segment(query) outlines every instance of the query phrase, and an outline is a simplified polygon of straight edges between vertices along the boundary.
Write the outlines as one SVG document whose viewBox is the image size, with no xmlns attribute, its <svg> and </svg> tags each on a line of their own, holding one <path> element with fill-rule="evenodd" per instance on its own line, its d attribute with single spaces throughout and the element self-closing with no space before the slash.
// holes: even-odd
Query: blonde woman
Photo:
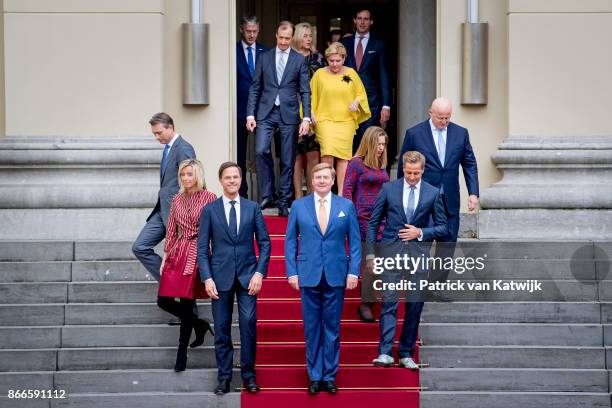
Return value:
<svg viewBox="0 0 612 408">
<path fill-rule="evenodd" d="M 356 71 L 349 67 L 344 66 L 346 55 L 346 49 L 341 43 L 335 42 L 330 45 L 325 52 L 328 66 L 315 72 L 311 82 L 311 119 L 315 125 L 315 131 L 320 147 L 321 161 L 333 166 L 335 161 L 338 191 L 342 192 L 347 163 L 352 156 L 352 146 L 353 138 L 360 123 L 368 119 L 371 115 L 364 86 Z"/>
<path fill-rule="evenodd" d="M 365 132 L 354 157 L 349 161 L 342 193 L 343 197 L 353 201 L 357 215 L 362 243 L 366 241 L 366 234 L 367 228 L 377 196 L 381 189 L 383 184 L 390 180 L 386 170 L 387 162 L 387 152 L 388 136 L 382 128 L 377 126 L 371 126 Z M 361 320 L 367 323 L 374 323 L 375 321 L 372 309 L 373 294 L 367 271 L 362 270 L 362 298 L 369 301 L 362 301 L 358 310 Z M 382 223 L 379 229 L 378 238 L 380 239 L 384 223 Z"/>
<path fill-rule="evenodd" d="M 160 308 L 174 315 L 180 319 L 180 332 L 176 363 L 174 368 L 176 372 L 185 371 L 187 359 L 187 346 L 193 329 L 196 335 L 195 339 L 191 344 L 192 348 L 201 345 L 207 332 L 212 332 L 209 322 L 201 319 L 193 312 L 195 299 L 207 297 L 204 286 L 200 278 L 197 267 L 197 243 L 200 215 L 202 208 L 216 199 L 216 195 L 206 190 L 203 168 L 201 162 L 195 159 L 183 160 L 179 165 L 179 192 L 174 196 L 168 219 L 166 238 L 157 303 Z M 174 299 L 180 297 L 180 302 Z"/>
<path fill-rule="evenodd" d="M 312 191 L 311 171 L 314 166 L 319 163 L 320 157 L 319 150 L 319 146 L 314 134 L 311 130 L 307 135 L 300 137 L 298 141 L 293 180 L 294 185 L 295 199 L 299 199 L 303 196 L 302 187 L 302 180 L 305 174 L 308 194 Z M 295 33 L 292 40 L 292 48 L 296 51 L 304 55 L 309 72 L 310 79 L 317 70 L 325 65 L 325 60 L 321 54 L 315 50 L 313 43 L 313 28 L 308 22 L 300 23 L 295 26 Z"/>
</svg>

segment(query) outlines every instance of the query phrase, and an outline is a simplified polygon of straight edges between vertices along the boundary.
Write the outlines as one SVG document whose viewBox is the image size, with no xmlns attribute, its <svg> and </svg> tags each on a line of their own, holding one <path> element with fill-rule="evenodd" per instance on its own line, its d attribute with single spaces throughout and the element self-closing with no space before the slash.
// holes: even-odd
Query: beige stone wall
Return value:
<svg viewBox="0 0 612 408">
<path fill-rule="evenodd" d="M 4 4 L 4 0 L 0 0 L 0 139 L 5 136 L 5 91 L 4 68 Z"/>
<path fill-rule="evenodd" d="M 105 1 L 93 1 L 5 0 L 6 118 L 6 132 L 12 135 L 117 136 L 132 134 L 143 134 L 146 130 L 143 124 L 152 112 L 162 107 L 163 39 L 163 2 L 159 0 Z"/>
<path fill-rule="evenodd" d="M 612 36 L 612 2 L 603 0 L 585 0 L 581 1 L 561 0 L 509 0 L 509 62 L 509 131 L 510 135 L 559 136 L 577 136 L 612 135 L 612 126 L 609 120 L 601 120 L 609 115 L 612 88 L 610 40 Z"/>
<path fill-rule="evenodd" d="M 220 164 L 235 156 L 235 140 L 234 131 L 235 123 L 235 82 L 235 3 L 231 1 L 204 1 L 204 22 L 209 24 L 209 62 L 209 87 L 210 104 L 206 106 L 182 106 L 181 24 L 190 20 L 189 1 L 166 0 L 164 70 L 163 85 L 164 93 L 163 108 L 175 118 L 177 129 L 195 146 L 198 157 L 204 162 L 207 183 L 210 190 L 218 194 L 221 190 L 218 182 L 217 170 Z"/>
<path fill-rule="evenodd" d="M 453 103 L 454 109 L 452 120 L 468 129 L 479 167 L 479 178 L 481 191 L 499 180 L 500 175 L 490 159 L 491 154 L 496 151 L 497 147 L 508 135 L 508 120 L 507 52 L 508 48 L 507 37 L 506 0 L 480 0 L 480 22 L 489 22 L 489 63 L 488 104 L 484 106 L 464 106 L 460 105 L 461 95 L 461 55 L 462 47 L 461 24 L 466 21 L 467 9 L 466 0 L 438 0 L 438 79 L 437 83 L 438 95 L 449 97 Z M 467 211 L 467 191 L 461 175 L 462 211 Z"/>
</svg>

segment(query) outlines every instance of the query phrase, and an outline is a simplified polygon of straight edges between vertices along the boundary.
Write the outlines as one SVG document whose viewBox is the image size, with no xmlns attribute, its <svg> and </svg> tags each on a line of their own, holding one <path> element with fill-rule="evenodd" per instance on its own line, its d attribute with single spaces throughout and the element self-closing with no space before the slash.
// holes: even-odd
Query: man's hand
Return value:
<svg viewBox="0 0 612 408">
<path fill-rule="evenodd" d="M 374 269 L 374 259 L 372 258 L 366 260 L 366 270 L 370 273 L 372 273 Z"/>
<path fill-rule="evenodd" d="M 380 121 L 381 125 L 382 125 L 386 124 L 387 120 L 388 122 L 390 118 L 390 108 L 385 108 L 384 106 L 381 110 L 380 117 Z"/>
<path fill-rule="evenodd" d="M 256 127 L 256 123 L 255 119 L 251 118 L 248 118 L 246 122 L 246 127 L 249 132 L 253 132 Z"/>
<path fill-rule="evenodd" d="M 219 298 L 215 283 L 213 279 L 211 278 L 210 278 L 205 281 L 205 288 L 206 292 L 210 298 L 214 300 L 218 300 Z"/>
<path fill-rule="evenodd" d="M 475 195 L 469 195 L 468 200 L 468 209 L 469 211 L 473 211 L 478 207 L 479 201 L 479 197 Z"/>
<path fill-rule="evenodd" d="M 358 100 L 354 100 L 349 106 L 349 111 L 352 112 L 357 112 L 359 105 L 359 104 Z"/>
<path fill-rule="evenodd" d="M 262 287 L 262 285 L 263 275 L 256 271 L 250 280 L 248 288 L 248 294 L 252 296 L 257 295 L 260 291 Z"/>
<path fill-rule="evenodd" d="M 299 130 L 299 136 L 303 136 L 308 134 L 310 125 L 310 122 L 305 120 L 303 120 L 300 125 Z"/>
<path fill-rule="evenodd" d="M 408 224 L 404 224 L 406 228 L 402 229 L 399 230 L 398 236 L 400 237 L 401 241 L 407 241 L 411 240 L 416 239 L 421 235 L 421 229 Z"/>
<path fill-rule="evenodd" d="M 300 289 L 299 285 L 298 276 L 296 275 L 297 276 L 292 276 L 288 278 L 288 281 L 290 285 L 293 289 L 298 290 Z"/>
<path fill-rule="evenodd" d="M 346 288 L 347 290 L 351 290 L 356 288 L 358 283 L 358 278 L 354 277 L 356 276 L 348 275 L 346 281 Z"/>
</svg>

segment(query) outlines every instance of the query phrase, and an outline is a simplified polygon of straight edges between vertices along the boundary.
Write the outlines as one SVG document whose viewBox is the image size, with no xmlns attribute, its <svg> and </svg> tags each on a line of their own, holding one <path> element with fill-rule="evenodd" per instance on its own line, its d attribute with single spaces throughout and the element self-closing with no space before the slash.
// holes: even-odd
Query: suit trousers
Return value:
<svg viewBox="0 0 612 408">
<path fill-rule="evenodd" d="M 278 129 L 280 134 L 280 166 L 279 207 L 288 207 L 293 193 L 293 173 L 296 154 L 297 124 L 285 124 L 282 120 L 279 107 L 275 106 L 267 117 L 263 120 L 257 121 L 256 134 L 256 163 L 258 175 L 258 183 L 261 199 L 275 199 L 275 188 L 274 163 L 271 151 L 271 143 L 276 129 Z"/>
<path fill-rule="evenodd" d="M 458 232 L 460 224 L 460 214 L 450 215 L 448 209 L 445 204 L 445 211 L 447 218 L 449 232 L 446 236 L 436 239 L 437 244 L 436 245 L 435 258 L 451 258 L 454 256 L 455 248 L 458 236 Z M 450 273 L 450 269 L 441 268 L 443 269 L 435 269 L 431 271 L 431 281 L 445 282 L 447 280 Z M 433 219 L 431 219 L 429 224 L 433 225 Z M 445 202 L 444 199 L 441 201 Z"/>
<path fill-rule="evenodd" d="M 320 283 L 315 287 L 301 287 L 302 310 L 306 345 L 306 358 L 308 375 L 311 381 L 334 381 L 338 370 L 340 350 L 340 325 L 343 306 L 345 287 L 330 287 L 323 273 Z"/>
<path fill-rule="evenodd" d="M 153 248 L 164 239 L 166 234 L 166 228 L 163 222 L 159 208 L 151 216 L 139 234 L 132 247 L 132 251 L 136 257 L 150 274 L 154 278 L 159 282 L 160 280 L 160 270 L 162 259 L 159 255 L 154 252 Z"/>
<path fill-rule="evenodd" d="M 236 277 L 233 287 L 228 291 L 218 291 L 219 299 L 211 301 L 215 330 L 215 355 L 218 368 L 218 380 L 231 380 L 233 363 L 233 347 L 231 333 L 234 297 L 236 297 L 238 305 L 239 324 L 241 348 L 240 364 L 242 380 L 255 376 L 256 344 L 256 301 L 257 297 L 248 294 L 248 289 L 244 289 Z"/>
<path fill-rule="evenodd" d="M 423 302 L 408 302 L 404 302 L 405 312 L 404 323 L 403 321 L 399 342 L 398 354 L 400 358 L 410 357 L 414 355 L 416 341 L 418 333 L 418 328 L 423 307 Z M 397 315 L 398 301 L 383 302 L 381 306 L 380 327 L 381 333 L 379 345 L 379 354 L 384 354 L 392 356 L 397 322 Z"/>
<path fill-rule="evenodd" d="M 245 126 L 245 120 L 240 121 L 240 119 L 237 124 L 237 163 L 241 169 L 242 175 L 242 179 L 239 194 L 241 197 L 248 198 L 247 172 L 246 163 L 247 156 L 248 138 L 248 131 Z"/>
</svg>

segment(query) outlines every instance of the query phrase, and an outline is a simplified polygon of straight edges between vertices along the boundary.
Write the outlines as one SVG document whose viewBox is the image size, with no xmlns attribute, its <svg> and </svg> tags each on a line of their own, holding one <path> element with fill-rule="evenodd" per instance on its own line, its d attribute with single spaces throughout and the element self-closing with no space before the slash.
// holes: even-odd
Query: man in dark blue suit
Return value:
<svg viewBox="0 0 612 408">
<path fill-rule="evenodd" d="M 242 19 L 240 27 L 241 40 L 236 45 L 237 85 L 237 162 L 241 169 L 243 177 L 240 189 L 240 196 L 247 198 L 248 188 L 246 181 L 246 167 L 247 145 L 248 132 L 245 127 L 247 104 L 249 90 L 252 82 L 256 64 L 262 52 L 268 49 L 261 44 L 256 42 L 259 31 L 259 23 L 257 17 L 253 16 L 249 16 Z"/>
<path fill-rule="evenodd" d="M 287 216 L 289 202 L 292 196 L 293 174 L 296 152 L 296 133 L 299 124 L 299 136 L 307 134 L 310 122 L 310 90 L 308 69 L 303 55 L 291 49 L 290 45 L 293 34 L 293 26 L 290 22 L 284 21 L 279 24 L 276 32 L 277 46 L 273 49 L 263 53 L 257 62 L 248 98 L 246 127 L 249 132 L 256 130 L 256 159 L 259 191 L 262 198 L 261 205 L 262 209 L 273 207 L 276 196 L 274 184 L 274 164 L 270 148 L 274 133 L 277 128 L 280 134 L 280 179 L 278 208 L 280 216 Z M 297 94 L 300 95 L 304 118 L 301 121 Z"/>
<path fill-rule="evenodd" d="M 231 336 L 232 314 L 235 295 L 238 303 L 241 348 L 240 365 L 245 388 L 249 392 L 257 392 L 259 388 L 256 382 L 255 364 L 256 354 L 256 297 L 262 286 L 262 279 L 266 276 L 270 255 L 270 240 L 260 207 L 257 203 L 238 196 L 241 178 L 240 168 L 236 163 L 227 162 L 220 165 L 219 178 L 223 188 L 223 196 L 205 207 L 201 212 L 198 245 L 198 265 L 201 278 L 205 284 L 206 291 L 212 300 L 212 309 L 215 327 L 215 353 L 218 369 L 218 384 L 214 391 L 218 395 L 229 392 L 232 375 L 233 357 L 233 349 Z M 259 250 L 259 259 L 255 255 L 254 236 Z"/>
<path fill-rule="evenodd" d="M 368 127 L 379 124 L 384 127 L 390 117 L 391 95 L 391 88 L 387 72 L 384 47 L 382 41 L 371 36 L 370 29 L 373 22 L 370 10 L 364 9 L 357 12 L 354 17 L 356 31 L 354 36 L 342 39 L 342 42 L 347 51 L 345 65 L 355 69 L 363 83 L 366 90 L 369 106 L 372 114 L 370 119 L 360 124 L 357 134 L 353 141 L 353 151 L 357 150 L 363 134 Z"/>
<path fill-rule="evenodd" d="M 417 258 L 423 250 L 428 257 L 428 245 L 408 245 L 419 241 L 426 243 L 446 235 L 448 230 L 447 219 L 438 189 L 421 179 L 425 168 L 426 159 L 420 152 L 410 151 L 403 154 L 403 177 L 384 184 L 376 200 L 367 229 L 366 240 L 368 247 L 368 265 L 371 270 L 372 245 L 377 242 L 377 235 L 381 221 L 386 219 L 381 241 L 385 248 L 397 248 L 397 242 L 406 242 L 409 255 Z M 400 337 L 398 353 L 400 366 L 413 369 L 419 368 L 413 358 L 423 302 L 419 301 L 405 301 L 405 315 Z M 398 301 L 388 297 L 389 293 L 383 293 L 383 301 L 380 320 L 381 335 L 379 345 L 379 355 L 373 362 L 375 366 L 389 367 L 395 363 L 392 352 L 395 336 Z M 395 273 L 394 270 L 382 273 Z M 426 271 L 418 270 L 420 275 Z M 433 226 L 429 223 L 433 218 Z M 390 254 L 391 258 L 396 254 Z"/>
<path fill-rule="evenodd" d="M 400 153 L 398 167 L 398 179 L 402 168 L 402 156 L 404 152 L 413 150 L 421 152 L 427 159 L 423 179 L 433 186 L 440 188 L 440 192 L 448 220 L 449 230 L 447 235 L 439 238 L 437 242 L 455 243 L 457 239 L 460 221 L 460 205 L 459 166 L 461 165 L 468 192 L 468 210 L 473 211 L 477 208 L 479 200 L 479 189 L 477 163 L 469 138 L 468 130 L 450 121 L 452 113 L 452 104 L 447 98 L 441 97 L 434 100 L 429 111 L 430 119 L 407 130 Z M 436 256 L 443 258 L 453 255 L 455 245 L 444 245 L 436 247 Z M 446 281 L 450 270 L 444 269 L 436 272 L 438 281 Z"/>
<path fill-rule="evenodd" d="M 158 281 L 160 280 L 160 270 L 162 258 L 152 249 L 165 238 L 167 221 L 173 197 L 179 191 L 178 174 L 178 168 L 181 161 L 195 158 L 196 154 L 192 146 L 175 131 L 173 119 L 168 114 L 161 112 L 154 115 L 149 121 L 153 135 L 164 147 L 160 169 L 160 189 L 158 193 L 157 202 L 153 210 L 146 220 L 146 224 L 141 231 L 132 246 L 132 250 L 137 259 L 141 262 L 147 271 Z"/>
<path fill-rule="evenodd" d="M 356 214 L 352 201 L 330 193 L 336 174 L 331 164 L 321 163 L 313 167 L 312 174 L 314 193 L 294 202 L 289 217 L 286 233 L 285 252 L 287 277 L 291 286 L 297 290 L 301 290 L 302 308 L 306 346 L 306 360 L 310 383 L 308 389 L 309 393 L 315 394 L 322 390 L 334 395 L 337 391 L 335 380 L 339 364 L 340 341 L 339 335 L 345 288 L 349 290 L 356 288 L 358 280 L 361 257 L 361 248 L 359 228 Z M 349 250 L 347 258 L 346 249 L 347 239 Z"/>
</svg>

